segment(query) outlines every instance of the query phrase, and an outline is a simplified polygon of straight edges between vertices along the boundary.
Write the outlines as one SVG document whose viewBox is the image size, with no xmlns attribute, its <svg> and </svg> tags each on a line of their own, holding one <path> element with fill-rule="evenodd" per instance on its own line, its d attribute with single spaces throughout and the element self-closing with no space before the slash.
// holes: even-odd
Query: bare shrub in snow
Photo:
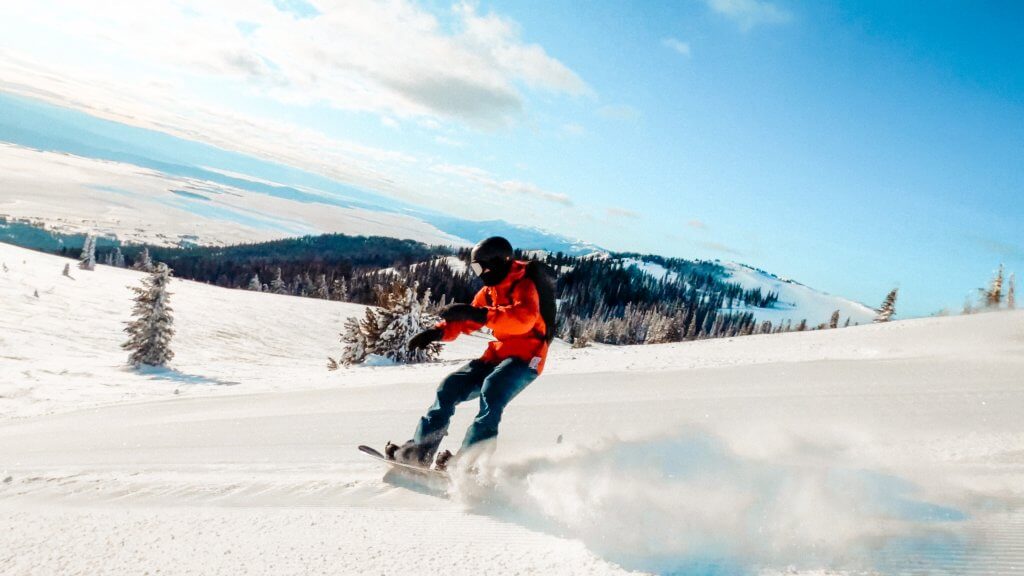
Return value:
<svg viewBox="0 0 1024 576">
<path fill-rule="evenodd" d="M 175 356 L 170 347 L 170 342 L 174 333 L 172 311 L 169 305 L 169 293 L 167 289 L 173 272 L 163 263 L 158 263 L 149 275 L 142 280 L 143 287 L 131 287 L 136 294 L 132 315 L 136 318 L 129 323 L 125 329 L 130 338 L 121 347 L 131 351 L 128 363 L 137 367 L 142 365 L 155 366 L 163 366 Z"/>
<path fill-rule="evenodd" d="M 386 289 L 378 288 L 378 301 L 381 306 L 368 308 L 362 321 L 354 317 L 347 318 L 341 338 L 345 345 L 339 363 L 350 365 L 363 362 L 371 355 L 379 356 L 397 363 L 419 363 L 435 360 L 442 346 L 438 343 L 433 343 L 423 349 L 409 349 L 408 340 L 416 334 L 435 325 L 438 319 L 426 313 L 429 301 L 429 290 L 421 299 L 416 296 L 417 284 L 410 286 L 401 280 L 395 280 Z"/>
<path fill-rule="evenodd" d="M 895 304 L 898 293 L 898 288 L 894 288 L 887 296 L 878 312 L 878 314 L 874 320 L 875 323 L 888 322 L 895 313 Z"/>
<path fill-rule="evenodd" d="M 1007 308 L 1013 310 L 1011 309 L 1015 309 L 1015 274 L 1011 273 L 1009 277 L 1007 297 Z"/>
<path fill-rule="evenodd" d="M 990 309 L 998 309 L 1002 303 L 1003 291 L 1004 272 L 1003 265 L 1000 264 L 998 271 L 991 281 L 988 289 L 980 289 L 984 307 Z"/>
</svg>

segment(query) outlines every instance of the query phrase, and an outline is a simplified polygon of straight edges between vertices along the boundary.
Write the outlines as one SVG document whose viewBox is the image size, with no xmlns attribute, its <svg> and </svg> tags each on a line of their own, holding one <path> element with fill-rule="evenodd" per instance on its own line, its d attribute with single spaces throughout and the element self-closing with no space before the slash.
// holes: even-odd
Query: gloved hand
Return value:
<svg viewBox="0 0 1024 576">
<path fill-rule="evenodd" d="M 487 318 L 487 309 L 482 307 L 477 307 L 467 304 L 453 304 L 446 307 L 439 315 L 446 321 L 458 322 L 463 321 L 471 321 L 481 325 L 486 324 Z"/>
<path fill-rule="evenodd" d="M 412 337 L 408 342 L 408 347 L 412 349 L 423 349 L 430 345 L 430 344 L 441 340 L 443 336 L 443 331 L 439 328 L 432 328 L 420 332 Z"/>
</svg>

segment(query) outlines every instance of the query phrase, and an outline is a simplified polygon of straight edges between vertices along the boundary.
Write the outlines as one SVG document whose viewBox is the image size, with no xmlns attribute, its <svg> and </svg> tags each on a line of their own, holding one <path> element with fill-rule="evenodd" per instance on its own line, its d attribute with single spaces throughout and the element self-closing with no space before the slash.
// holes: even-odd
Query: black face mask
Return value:
<svg viewBox="0 0 1024 576">
<path fill-rule="evenodd" d="M 493 260 L 472 262 L 471 267 L 473 270 L 486 286 L 495 286 L 501 283 L 506 277 L 511 269 L 512 259 L 495 259 Z"/>
</svg>

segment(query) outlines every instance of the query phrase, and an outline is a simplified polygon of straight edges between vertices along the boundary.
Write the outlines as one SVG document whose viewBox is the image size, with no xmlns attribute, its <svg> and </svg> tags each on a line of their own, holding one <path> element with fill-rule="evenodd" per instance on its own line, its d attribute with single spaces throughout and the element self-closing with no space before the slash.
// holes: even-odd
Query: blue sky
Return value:
<svg viewBox="0 0 1024 576">
<path fill-rule="evenodd" d="M 878 304 L 892 286 L 900 286 L 905 316 L 958 307 L 1000 262 L 1024 274 L 1024 7 L 1015 2 L 800 2 L 744 0 L 696 0 L 689 2 L 387 2 L 146 0 L 115 9 L 61 2 L 21 3 L 0 25 L 0 88 L 318 172 L 341 182 L 462 216 L 535 225 L 615 249 L 747 262 L 827 291 Z"/>
</svg>

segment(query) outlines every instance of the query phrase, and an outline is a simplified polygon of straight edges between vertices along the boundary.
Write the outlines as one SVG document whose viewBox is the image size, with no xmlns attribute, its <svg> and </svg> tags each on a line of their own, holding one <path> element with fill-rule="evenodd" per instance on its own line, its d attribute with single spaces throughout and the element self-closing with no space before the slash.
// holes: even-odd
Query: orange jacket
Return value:
<svg viewBox="0 0 1024 576">
<path fill-rule="evenodd" d="M 451 341 L 461 334 L 468 334 L 485 326 L 491 329 L 496 340 L 489 344 L 481 359 L 485 362 L 495 364 L 509 358 L 519 358 L 541 373 L 543 369 L 548 351 L 548 343 L 545 337 L 546 325 L 540 313 L 539 298 L 536 287 L 530 279 L 525 277 L 527 262 L 515 261 L 505 279 L 495 287 L 484 286 L 474 297 L 472 305 L 488 309 L 486 324 L 482 325 L 471 321 L 448 322 L 443 321 L 436 326 L 443 329 L 443 341 Z"/>
</svg>

